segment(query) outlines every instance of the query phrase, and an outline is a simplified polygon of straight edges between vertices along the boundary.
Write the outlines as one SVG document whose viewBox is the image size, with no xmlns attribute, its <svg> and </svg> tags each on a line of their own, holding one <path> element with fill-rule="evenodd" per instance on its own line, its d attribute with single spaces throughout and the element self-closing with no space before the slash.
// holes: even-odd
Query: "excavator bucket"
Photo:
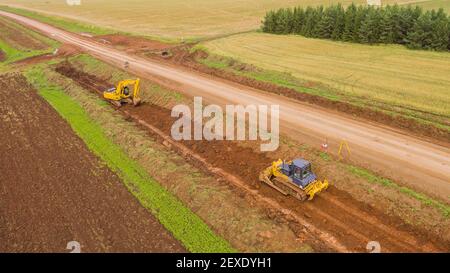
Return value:
<svg viewBox="0 0 450 273">
<path fill-rule="evenodd" d="M 317 180 L 308 185 L 305 189 L 306 194 L 309 196 L 308 200 L 312 200 L 313 199 L 315 195 L 327 189 L 329 185 L 328 181 L 326 180 L 323 181 Z"/>
</svg>

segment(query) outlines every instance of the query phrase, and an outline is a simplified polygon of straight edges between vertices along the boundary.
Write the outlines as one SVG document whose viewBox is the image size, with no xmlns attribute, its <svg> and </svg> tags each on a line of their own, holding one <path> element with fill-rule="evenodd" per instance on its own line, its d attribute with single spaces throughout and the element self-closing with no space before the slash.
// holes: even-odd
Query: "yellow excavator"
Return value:
<svg viewBox="0 0 450 273">
<path fill-rule="evenodd" d="M 270 186 L 286 196 L 290 195 L 301 201 L 312 200 L 315 195 L 327 189 L 329 185 L 327 180 L 322 181 L 318 180 L 316 175 L 311 171 L 311 163 L 306 160 L 298 157 L 297 159 L 287 162 L 281 159 L 272 163 L 272 165 L 261 172 L 259 178 L 260 181 Z"/>
<path fill-rule="evenodd" d="M 104 98 L 110 100 L 114 104 L 119 107 L 126 103 L 131 103 L 135 106 L 137 106 L 141 103 L 140 94 L 140 79 L 130 80 L 125 80 L 118 82 L 117 86 L 109 89 L 103 93 Z M 133 90 L 129 90 L 132 85 Z"/>
</svg>

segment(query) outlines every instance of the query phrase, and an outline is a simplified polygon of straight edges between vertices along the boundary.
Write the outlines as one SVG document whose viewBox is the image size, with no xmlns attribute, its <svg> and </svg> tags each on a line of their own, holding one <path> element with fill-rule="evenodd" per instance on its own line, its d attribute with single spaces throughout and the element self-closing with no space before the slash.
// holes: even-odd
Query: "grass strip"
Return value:
<svg viewBox="0 0 450 273">
<path fill-rule="evenodd" d="M 81 106 L 63 91 L 60 87 L 49 84 L 42 69 L 37 66 L 24 72 L 27 78 L 35 87 L 40 95 L 53 106 L 58 113 L 68 122 L 76 133 L 86 144 L 90 150 L 102 159 L 111 170 L 118 174 L 124 182 L 130 192 L 136 196 L 143 206 L 153 213 L 159 220 L 189 251 L 198 253 L 211 252 L 235 252 L 228 242 L 213 232 L 199 217 L 186 207 L 152 178 L 148 174 L 138 163 L 128 157 L 119 147 L 109 140 L 99 125 L 90 119 Z"/>
<path fill-rule="evenodd" d="M 449 218 L 450 216 L 450 207 L 444 203 L 433 199 L 423 194 L 416 192 L 411 189 L 397 184 L 391 180 L 386 178 L 379 177 L 367 170 L 362 168 L 351 165 L 346 166 L 350 172 L 358 176 L 367 180 L 368 182 L 378 184 L 387 187 L 393 188 L 399 191 L 412 197 L 420 202 L 425 205 L 434 207 L 440 210 L 444 217 Z"/>
</svg>

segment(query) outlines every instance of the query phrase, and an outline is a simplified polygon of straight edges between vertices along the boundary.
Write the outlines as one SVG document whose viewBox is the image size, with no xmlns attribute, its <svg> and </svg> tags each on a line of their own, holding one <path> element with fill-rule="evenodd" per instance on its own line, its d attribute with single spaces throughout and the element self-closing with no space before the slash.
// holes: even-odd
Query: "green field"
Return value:
<svg viewBox="0 0 450 273">
<path fill-rule="evenodd" d="M 300 36 L 285 36 L 257 33 L 248 33 L 202 43 L 200 47 L 211 53 L 234 58 L 244 63 L 248 63 L 273 72 L 265 77 L 268 81 L 280 83 L 270 75 L 277 73 L 288 75 L 294 79 L 287 79 L 294 87 L 298 78 L 298 84 L 313 87 L 312 92 L 319 92 L 319 95 L 346 101 L 356 101 L 365 102 L 372 105 L 388 105 L 410 111 L 425 112 L 441 116 L 448 121 L 450 114 L 450 53 L 442 52 L 430 52 L 409 50 L 401 46 L 391 45 L 370 46 L 365 45 L 304 38 Z"/>
<path fill-rule="evenodd" d="M 129 1 L 109 0 L 96 0 L 82 1 L 80 6 L 68 6 L 64 0 L 0 0 L 0 4 L 12 5 L 20 7 L 24 7 L 53 15 L 61 16 L 104 27 L 111 28 L 125 32 L 169 39 L 195 39 L 203 37 L 212 37 L 258 29 L 260 22 L 266 11 L 277 8 L 285 7 L 313 5 L 339 3 L 348 4 L 352 2 L 365 3 L 365 0 L 279 0 L 275 1 L 267 0 L 230 0 L 192 0 L 188 1 L 174 0 L 160 1 L 156 0 L 133 0 Z M 436 0 L 415 1 L 407 0 L 383 0 L 383 3 L 406 3 L 421 2 L 424 6 L 429 2 L 439 2 L 439 4 L 450 8 L 450 1 Z"/>
</svg>

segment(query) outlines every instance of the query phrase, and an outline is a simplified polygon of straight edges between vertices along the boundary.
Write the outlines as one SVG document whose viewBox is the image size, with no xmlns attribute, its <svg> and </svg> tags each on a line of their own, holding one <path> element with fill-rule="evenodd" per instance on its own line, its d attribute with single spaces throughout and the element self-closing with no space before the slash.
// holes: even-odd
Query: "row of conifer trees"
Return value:
<svg viewBox="0 0 450 273">
<path fill-rule="evenodd" d="M 262 24 L 262 30 L 267 33 L 282 34 L 298 34 L 307 37 L 319 38 L 369 44 L 383 43 L 390 44 L 401 44 L 415 49 L 450 50 L 450 18 L 442 9 L 425 11 L 419 7 L 393 5 L 382 7 L 365 6 L 352 4 L 345 8 L 341 4 L 326 6 L 308 7 L 284 8 L 267 12 Z"/>
</svg>

